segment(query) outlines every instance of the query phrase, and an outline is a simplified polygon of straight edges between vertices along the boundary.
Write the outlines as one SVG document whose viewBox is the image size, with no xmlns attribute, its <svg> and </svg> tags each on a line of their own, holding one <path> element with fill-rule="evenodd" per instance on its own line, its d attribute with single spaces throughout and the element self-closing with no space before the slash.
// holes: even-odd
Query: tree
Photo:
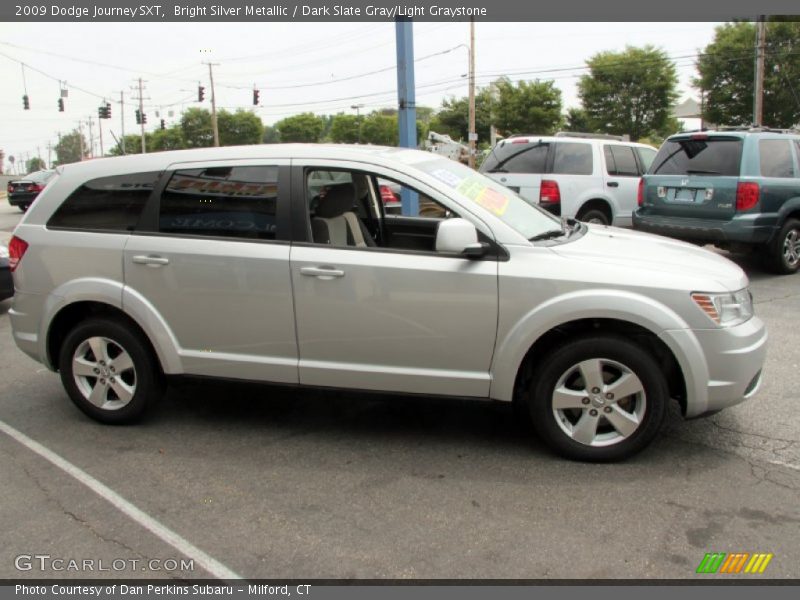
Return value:
<svg viewBox="0 0 800 600">
<path fill-rule="evenodd" d="M 453 97 L 444 99 L 440 110 L 430 119 L 429 130 L 438 133 L 448 135 L 455 140 L 468 140 L 468 97 L 458 98 Z M 483 88 L 476 93 L 476 130 L 479 140 L 490 140 L 490 128 L 492 124 L 493 100 L 490 88 Z"/>
<path fill-rule="evenodd" d="M 146 134 L 145 141 L 148 152 L 153 152 L 182 149 L 186 147 L 183 135 L 183 131 L 179 125 L 175 125 L 166 129 L 158 129 L 151 133 Z M 141 151 L 141 142 L 138 135 L 138 143 L 135 147 L 135 154 Z M 126 152 L 130 153 L 128 142 L 126 141 Z"/>
<path fill-rule="evenodd" d="M 378 112 L 374 112 L 363 118 L 361 125 L 361 139 L 362 143 L 391 146 L 397 146 L 399 141 L 398 121 L 396 116 L 389 116 L 381 114 Z"/>
<path fill-rule="evenodd" d="M 264 132 L 262 138 L 262 143 L 269 144 L 276 143 L 280 143 L 280 136 L 279 132 L 276 127 L 272 126 L 264 126 Z"/>
<path fill-rule="evenodd" d="M 753 123 L 754 70 L 753 66 L 756 26 L 749 22 L 736 22 L 716 27 L 714 40 L 707 46 L 697 62 L 699 76 L 692 82 L 704 96 L 704 120 L 721 125 L 744 125 Z M 763 111 L 763 123 L 769 126 L 787 128 L 800 123 L 800 45 L 800 22 L 770 20 L 767 24 L 765 56 Z"/>
<path fill-rule="evenodd" d="M 58 164 L 65 164 L 77 162 L 82 160 L 81 151 L 81 146 L 86 149 L 87 145 L 85 139 L 77 129 L 61 137 L 55 148 Z"/>
<path fill-rule="evenodd" d="M 678 82 L 675 67 L 664 51 L 649 45 L 641 48 L 628 46 L 623 52 L 601 52 L 586 61 L 591 73 L 581 76 L 578 86 L 579 95 L 594 130 L 617 135 L 629 135 L 632 140 L 663 133 L 673 126 L 672 109 L 677 97 L 676 87 Z"/>
<path fill-rule="evenodd" d="M 125 154 L 136 154 L 141 153 L 141 136 L 138 134 L 130 134 L 124 136 L 125 148 Z M 111 156 L 119 156 L 123 154 L 121 145 L 122 139 L 120 142 L 110 149 L 108 153 Z M 149 140 L 150 134 L 146 134 L 146 143 L 149 150 L 150 146 Z"/>
<path fill-rule="evenodd" d="M 573 107 L 573 108 L 568 109 L 565 119 L 564 130 L 572 132 L 576 132 L 593 133 L 593 125 L 590 121 L 587 112 L 582 108 Z"/>
<path fill-rule="evenodd" d="M 33 157 L 27 161 L 26 166 L 26 173 L 30 173 L 32 172 L 46 169 L 46 164 L 44 160 L 38 157 Z"/>
<path fill-rule="evenodd" d="M 345 143 L 352 144 L 360 141 L 359 131 L 360 127 L 360 123 L 363 119 L 361 116 L 349 115 L 341 113 L 333 116 L 329 134 L 332 142 L 337 143 Z"/>
<path fill-rule="evenodd" d="M 276 123 L 275 128 L 279 131 L 281 143 L 298 142 L 314 143 L 320 141 L 325 129 L 325 120 L 321 117 L 309 112 L 288 117 Z"/>
<path fill-rule="evenodd" d="M 499 80 L 495 85 L 499 96 L 494 106 L 494 125 L 506 135 L 514 133 L 530 133 L 546 135 L 555 132 L 561 124 L 562 116 L 561 92 L 551 80 L 545 82 L 537 80 L 529 82 L 521 81 L 515 85 L 507 80 Z"/>
<path fill-rule="evenodd" d="M 252 112 L 240 109 L 233 113 L 223 110 L 219 111 L 217 116 L 220 141 L 220 146 L 256 144 L 260 144 L 264 133 L 264 126 L 260 118 Z"/>
<path fill-rule="evenodd" d="M 199 108 L 190 108 L 183 113 L 180 124 L 186 149 L 187 148 L 209 147 L 213 146 L 213 134 L 210 111 Z"/>
</svg>

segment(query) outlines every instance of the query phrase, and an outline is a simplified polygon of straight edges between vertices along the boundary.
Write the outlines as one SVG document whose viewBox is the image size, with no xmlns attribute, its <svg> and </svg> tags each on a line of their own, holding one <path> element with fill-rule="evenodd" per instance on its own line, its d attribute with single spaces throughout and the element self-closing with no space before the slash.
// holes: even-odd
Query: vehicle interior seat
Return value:
<svg viewBox="0 0 800 600">
<path fill-rule="evenodd" d="M 313 242 L 341 246 L 372 247 L 376 245 L 374 240 L 359 218 L 353 210 L 355 202 L 355 187 L 351 182 L 330 187 L 320 200 L 316 208 L 315 215 L 311 221 Z"/>
</svg>

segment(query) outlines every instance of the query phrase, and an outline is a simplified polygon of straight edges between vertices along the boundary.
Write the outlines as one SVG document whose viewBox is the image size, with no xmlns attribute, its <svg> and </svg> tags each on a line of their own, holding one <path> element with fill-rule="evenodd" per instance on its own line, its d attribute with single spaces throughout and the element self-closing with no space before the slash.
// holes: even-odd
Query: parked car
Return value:
<svg viewBox="0 0 800 600">
<path fill-rule="evenodd" d="M 768 267 L 775 272 L 787 274 L 796 272 L 800 266 L 800 132 L 759 128 L 738 128 L 683 133 L 669 137 L 663 144 L 648 173 L 642 179 L 640 190 L 640 207 L 635 213 L 634 228 L 699 243 L 710 243 L 733 250 L 747 248 L 760 251 Z"/>
<path fill-rule="evenodd" d="M 24 352 L 57 372 L 71 400 L 88 415 L 107 424 L 136 420 L 161 396 L 164 375 L 206 376 L 280 383 L 513 402 L 554 450 L 572 458 L 597 461 L 623 459 L 644 448 L 657 434 L 670 398 L 676 399 L 687 418 L 707 414 L 752 397 L 760 383 L 767 336 L 763 322 L 755 317 L 744 271 L 724 257 L 689 244 L 635 232 L 559 219 L 464 165 L 423 151 L 369 146 L 264 145 L 163 152 L 64 165 L 17 227 L 9 246 L 16 291 L 10 316 L 15 342 Z M 439 206 L 438 216 L 385 215 L 378 181 L 388 180 Z M 308 192 L 323 177 L 330 182 L 323 197 Z"/>
<path fill-rule="evenodd" d="M 14 292 L 13 282 L 9 262 L 9 252 L 6 246 L 0 244 L 0 301 L 2 301 L 13 296 Z"/>
<path fill-rule="evenodd" d="M 563 132 L 553 137 L 526 135 L 516 135 L 499 142 L 481 164 L 480 171 L 516 192 L 527 200 L 544 208 L 554 214 L 591 223 L 630 226 L 632 212 L 636 207 L 638 178 L 647 170 L 657 151 L 651 146 L 624 141 L 621 137 Z"/>
<path fill-rule="evenodd" d="M 39 194 L 45 187 L 54 174 L 54 170 L 42 170 L 30 173 L 19 180 L 13 180 L 8 183 L 7 193 L 9 204 L 17 207 L 24 212 L 36 199 Z"/>
</svg>

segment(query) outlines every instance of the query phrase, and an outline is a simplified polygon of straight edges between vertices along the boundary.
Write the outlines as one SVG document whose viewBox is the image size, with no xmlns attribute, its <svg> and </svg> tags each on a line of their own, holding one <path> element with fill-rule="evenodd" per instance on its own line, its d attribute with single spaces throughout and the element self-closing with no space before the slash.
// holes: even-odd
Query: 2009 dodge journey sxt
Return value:
<svg viewBox="0 0 800 600">
<path fill-rule="evenodd" d="M 460 164 L 423 151 L 368 146 L 270 145 L 179 151 L 98 160 L 62 166 L 17 228 L 9 247 L 17 292 L 10 312 L 16 344 L 28 355 L 59 372 L 68 395 L 83 412 L 104 423 L 136 420 L 162 394 L 164 375 L 196 375 L 315 386 L 515 401 L 544 440 L 561 455 L 584 460 L 616 460 L 638 452 L 656 436 L 670 398 L 676 399 L 687 418 L 713 412 L 751 397 L 759 386 L 767 336 L 763 323 L 754 316 L 746 274 L 727 259 L 691 245 L 641 233 L 559 219 L 530 204 L 506 188 Z M 390 182 L 410 215 L 386 215 L 379 186 Z"/>
</svg>

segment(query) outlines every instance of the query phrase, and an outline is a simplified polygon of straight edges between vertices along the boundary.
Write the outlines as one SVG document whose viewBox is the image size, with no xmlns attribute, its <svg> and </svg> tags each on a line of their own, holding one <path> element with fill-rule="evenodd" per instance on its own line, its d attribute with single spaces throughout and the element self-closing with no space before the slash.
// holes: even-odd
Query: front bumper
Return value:
<svg viewBox="0 0 800 600">
<path fill-rule="evenodd" d="M 764 323 L 756 316 L 746 322 L 730 328 L 694 330 L 675 330 L 664 332 L 685 351 L 680 362 L 687 384 L 686 417 L 691 418 L 714 412 L 739 403 L 754 396 L 760 386 L 768 336 Z"/>
<path fill-rule="evenodd" d="M 763 244 L 768 242 L 776 230 L 777 220 L 762 214 L 745 214 L 737 215 L 728 220 L 702 219 L 682 217 L 676 217 L 647 213 L 645 209 L 639 209 L 633 212 L 633 229 L 688 241 L 719 244 L 732 243 Z"/>
</svg>

